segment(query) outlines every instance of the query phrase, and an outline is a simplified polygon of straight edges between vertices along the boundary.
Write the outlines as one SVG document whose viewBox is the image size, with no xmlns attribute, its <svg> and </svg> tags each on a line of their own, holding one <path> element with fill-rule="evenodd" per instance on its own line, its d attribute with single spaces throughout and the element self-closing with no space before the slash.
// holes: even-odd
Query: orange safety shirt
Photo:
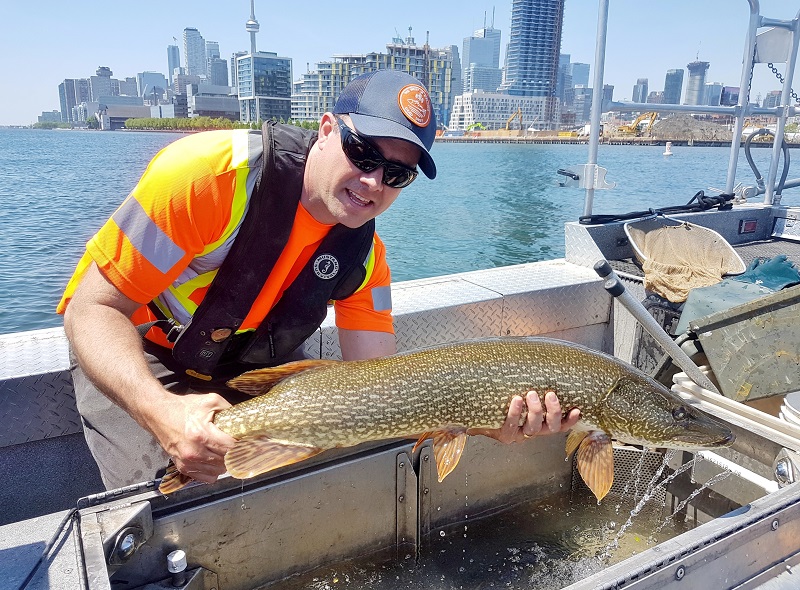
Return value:
<svg viewBox="0 0 800 590">
<path fill-rule="evenodd" d="M 262 134 L 243 130 L 197 133 L 172 143 L 157 154 L 128 198 L 89 242 L 57 308 L 58 313 L 63 313 L 83 275 L 93 262 L 117 289 L 132 300 L 143 304 L 131 318 L 136 325 L 156 319 L 146 304 L 152 301 L 169 317 L 185 324 L 204 296 L 233 241 L 246 212 L 249 196 L 261 171 Z M 299 203 L 288 242 L 240 329 L 245 330 L 257 327 L 309 260 L 322 240 L 333 226 L 320 223 Z M 367 280 L 356 293 L 334 304 L 337 328 L 365 330 L 393 333 L 390 291 L 390 271 L 386 262 L 384 245 L 376 233 L 367 266 Z M 160 329 L 152 329 L 146 337 L 160 344 L 170 346 Z"/>
</svg>

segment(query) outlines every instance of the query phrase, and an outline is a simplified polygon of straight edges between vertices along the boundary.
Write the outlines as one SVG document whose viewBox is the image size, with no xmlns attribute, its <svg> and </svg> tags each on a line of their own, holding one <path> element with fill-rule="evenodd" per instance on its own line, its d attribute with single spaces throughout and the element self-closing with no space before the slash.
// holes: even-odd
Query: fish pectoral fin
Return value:
<svg viewBox="0 0 800 590">
<path fill-rule="evenodd" d="M 173 493 L 184 487 L 192 481 L 192 478 L 178 471 L 172 460 L 170 460 L 166 469 L 166 473 L 162 478 L 159 487 L 159 492 L 165 496 Z"/>
<path fill-rule="evenodd" d="M 577 454 L 577 469 L 583 480 L 600 502 L 610 489 L 614 478 L 614 464 L 613 449 L 610 437 L 603 432 L 593 432 L 581 440 Z"/>
<path fill-rule="evenodd" d="M 317 447 L 284 441 L 275 440 L 265 436 L 258 436 L 240 439 L 225 455 L 225 467 L 231 475 L 239 479 L 246 479 L 272 470 L 299 462 L 319 454 L 323 449 Z"/>
<path fill-rule="evenodd" d="M 307 359 L 309 360 L 294 361 L 275 367 L 254 370 L 246 372 L 228 381 L 227 385 L 237 390 L 253 396 L 261 395 L 267 392 L 279 382 L 289 377 L 308 370 L 326 367 L 343 362 L 342 361 L 317 359 Z"/>
<path fill-rule="evenodd" d="M 415 448 L 426 438 L 431 437 L 433 440 L 433 451 L 437 468 L 438 481 L 442 482 L 446 476 L 454 470 L 459 461 L 467 440 L 467 435 L 464 429 L 446 429 L 423 434 L 415 446 Z"/>
<path fill-rule="evenodd" d="M 579 431 L 571 430 L 567 436 L 566 445 L 566 453 L 568 457 L 574 452 L 578 449 L 581 443 L 588 434 L 588 432 L 584 431 Z"/>
</svg>

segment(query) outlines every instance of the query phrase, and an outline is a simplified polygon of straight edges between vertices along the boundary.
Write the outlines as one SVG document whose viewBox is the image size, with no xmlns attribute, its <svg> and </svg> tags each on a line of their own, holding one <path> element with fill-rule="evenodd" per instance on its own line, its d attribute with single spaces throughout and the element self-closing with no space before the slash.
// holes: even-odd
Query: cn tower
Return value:
<svg viewBox="0 0 800 590">
<path fill-rule="evenodd" d="M 259 24 L 255 17 L 254 10 L 254 0 L 250 0 L 251 8 L 251 14 L 249 19 L 246 23 L 246 31 L 250 34 L 251 48 L 251 55 L 254 55 L 256 52 L 256 34 L 259 30 Z"/>
</svg>

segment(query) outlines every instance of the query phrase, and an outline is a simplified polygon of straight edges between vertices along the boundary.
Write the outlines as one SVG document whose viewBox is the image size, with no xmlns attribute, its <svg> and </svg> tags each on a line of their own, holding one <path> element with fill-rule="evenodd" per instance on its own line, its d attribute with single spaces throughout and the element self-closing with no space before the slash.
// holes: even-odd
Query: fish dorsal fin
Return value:
<svg viewBox="0 0 800 590">
<path fill-rule="evenodd" d="M 578 471 L 584 481 L 597 498 L 598 502 L 603 499 L 610 489 L 614 478 L 614 464 L 613 449 L 610 437 L 601 431 L 593 431 L 580 442 L 576 458 Z"/>
<path fill-rule="evenodd" d="M 571 430 L 567 436 L 566 445 L 566 451 L 567 457 L 571 456 L 578 448 L 581 443 L 588 434 L 589 433 L 585 431 L 581 431 Z"/>
<path fill-rule="evenodd" d="M 192 478 L 179 472 L 172 460 L 170 460 L 166 469 L 166 473 L 162 478 L 159 487 L 159 492 L 165 495 L 171 494 L 179 490 L 192 481 Z"/>
<path fill-rule="evenodd" d="M 264 368 L 246 372 L 228 381 L 227 385 L 237 390 L 253 396 L 261 395 L 267 392 L 279 382 L 287 378 L 308 370 L 327 367 L 342 361 L 317 359 L 307 359 L 309 360 L 293 361 L 276 367 Z"/>
<path fill-rule="evenodd" d="M 225 455 L 225 464 L 228 471 L 232 476 L 241 479 L 245 479 L 310 458 L 320 453 L 323 449 L 313 446 L 284 441 L 275 440 L 265 436 L 258 436 L 240 439 Z"/>
<path fill-rule="evenodd" d="M 433 439 L 433 451 L 437 468 L 438 481 L 442 482 L 446 476 L 454 470 L 460 459 L 467 440 L 467 435 L 465 429 L 446 429 L 423 433 L 418 440 L 414 447 L 414 451 L 421 445 L 423 441 L 429 437 Z"/>
</svg>

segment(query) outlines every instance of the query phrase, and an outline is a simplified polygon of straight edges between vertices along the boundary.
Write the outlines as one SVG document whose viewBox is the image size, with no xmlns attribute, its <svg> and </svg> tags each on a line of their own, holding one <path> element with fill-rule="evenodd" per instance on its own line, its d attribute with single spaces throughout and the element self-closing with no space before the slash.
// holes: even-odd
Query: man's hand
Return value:
<svg viewBox="0 0 800 590">
<path fill-rule="evenodd" d="M 569 430 L 577 423 L 580 417 L 580 411 L 576 408 L 572 409 L 566 417 L 562 420 L 562 410 L 558 399 L 555 393 L 551 391 L 545 393 L 544 409 L 536 391 L 529 391 L 526 395 L 524 402 L 522 397 L 516 395 L 511 401 L 505 423 L 498 429 L 469 429 L 467 434 L 481 434 L 490 437 L 507 444 L 523 441 L 528 438 L 538 435 L 552 434 Z M 521 426 L 523 405 L 527 406 L 527 414 Z"/>
<path fill-rule="evenodd" d="M 225 453 L 236 443 L 236 439 L 223 432 L 213 424 L 213 419 L 216 412 L 231 407 L 230 403 L 216 393 L 193 393 L 173 397 L 161 415 L 163 419 L 149 425 L 160 444 L 170 456 L 179 471 L 195 480 L 212 483 L 226 471 L 224 460 Z"/>
</svg>

